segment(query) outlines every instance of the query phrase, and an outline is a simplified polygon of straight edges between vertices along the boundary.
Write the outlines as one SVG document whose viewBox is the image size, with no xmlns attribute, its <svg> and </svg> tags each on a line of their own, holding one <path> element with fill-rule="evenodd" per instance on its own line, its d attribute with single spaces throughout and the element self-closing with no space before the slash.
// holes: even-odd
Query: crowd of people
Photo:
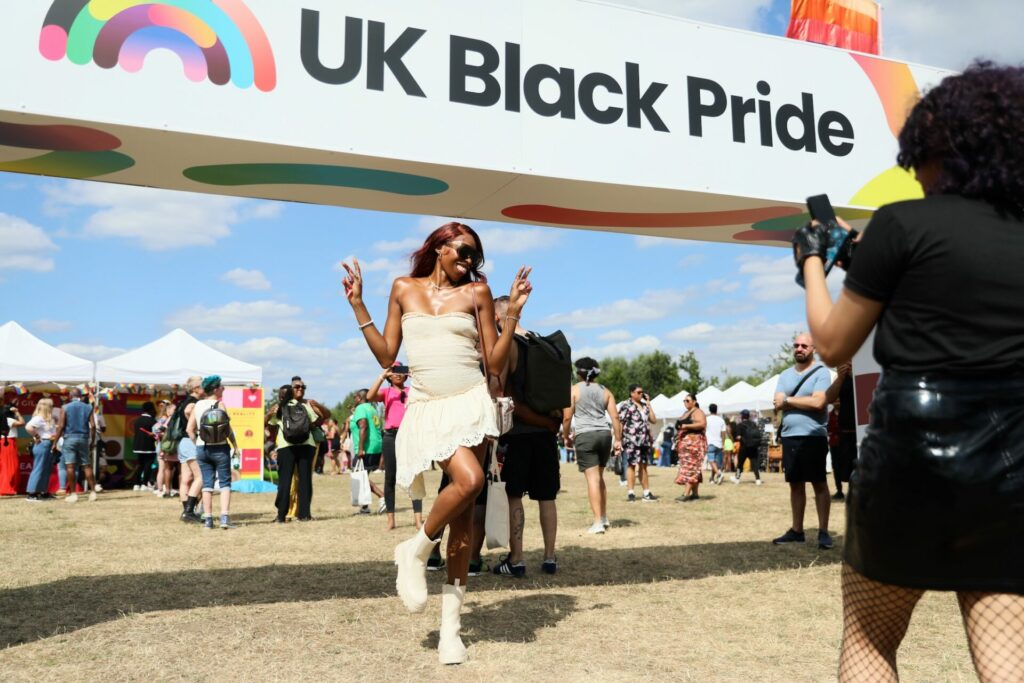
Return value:
<svg viewBox="0 0 1024 683">
<path fill-rule="evenodd" d="M 1024 447 L 1021 438 L 1024 276 L 1016 268 L 997 267 L 1005 255 L 1024 251 L 1024 162 L 1021 153 L 1024 70 L 979 64 L 937 86 L 914 107 L 899 137 L 899 165 L 916 170 L 926 197 L 883 207 L 839 259 L 849 275 L 835 303 L 824 281 L 829 231 L 812 221 L 794 235 L 794 258 L 805 283 L 809 331 L 792 340 L 793 366 L 781 374 L 774 399 L 792 519 L 775 545 L 806 544 L 807 485 L 811 484 L 817 521 L 815 544 L 824 551 L 834 546 L 829 524 L 832 500 L 846 500 L 847 524 L 842 573 L 843 633 L 838 675 L 841 681 L 897 680 L 896 655 L 917 602 L 926 590 L 956 591 L 977 673 L 984 680 L 1018 680 L 1024 667 Z M 393 281 L 385 324 L 378 328 L 362 299 L 363 276 L 357 259 L 345 264 L 344 290 L 366 343 L 383 370 L 371 386 L 357 393 L 352 416 L 339 425 L 318 402 L 306 398 L 301 377 L 282 387 L 266 415 L 278 472 L 277 521 L 311 519 L 312 478 L 327 457 L 335 470 L 385 471 L 384 488 L 364 478 L 393 529 L 396 491 L 400 488 L 412 499 L 416 533 L 394 549 L 397 594 L 410 612 L 423 612 L 428 601 L 425 571 L 445 568 L 437 657 L 442 664 L 462 664 L 469 655 L 459 633 L 468 577 L 487 570 L 480 556 L 487 520 L 488 473 L 502 477 L 508 497 L 508 554 L 490 571 L 506 577 L 523 577 L 524 496 L 538 501 L 544 572 L 555 574 L 560 437 L 583 475 L 593 516 L 592 535 L 609 531 L 605 468 L 621 471 L 628 501 L 658 502 L 649 482 L 658 418 L 642 385 L 632 385 L 621 402 L 599 383 L 599 363 L 580 357 L 565 374 L 564 401 L 557 410 L 536 398 L 527 379 L 533 334 L 521 321 L 532 290 L 529 267 L 519 268 L 507 296 L 494 298 L 483 274 L 484 248 L 476 231 L 456 221 L 435 229 L 412 256 L 411 274 Z M 172 409 L 148 404 L 135 432 L 140 463 L 163 462 L 156 487 L 178 474 L 183 520 L 213 528 L 212 493 L 220 491 L 220 527 L 230 529 L 231 451 L 238 448 L 221 400 L 220 377 L 189 378 L 189 396 Z M 696 504 L 707 464 L 710 485 L 721 485 L 735 454 L 733 481 L 740 482 L 746 462 L 760 485 L 766 429 L 744 410 L 733 425 L 688 394 L 683 415 L 660 434 L 663 458 L 676 458 L 680 504 Z M 69 503 L 80 474 L 93 500 L 98 490 L 88 455 L 98 422 L 89 403 L 73 390 L 70 402 L 55 416 L 52 401 L 40 400 L 30 421 L 12 415 L 33 436 L 37 461 L 29 482 L 29 501 L 43 500 L 51 459 L 59 454 Z M 883 370 L 858 454 L 849 360 L 877 324 L 874 355 Z M 439 466 L 444 476 L 428 516 L 422 518 L 423 472 Z M 831 448 L 837 491 L 831 495 L 826 478 L 826 458 Z M 830 441 L 828 406 L 838 404 Z M 984 282 L 984 298 L 963 284 Z M 446 558 L 439 557 L 440 539 L 448 532 Z M 409 365 L 395 363 L 403 346 Z M 140 473 L 138 487 L 154 484 Z M 164 456 L 168 442 L 178 461 Z M 834 381 L 824 363 L 837 367 Z"/>
</svg>

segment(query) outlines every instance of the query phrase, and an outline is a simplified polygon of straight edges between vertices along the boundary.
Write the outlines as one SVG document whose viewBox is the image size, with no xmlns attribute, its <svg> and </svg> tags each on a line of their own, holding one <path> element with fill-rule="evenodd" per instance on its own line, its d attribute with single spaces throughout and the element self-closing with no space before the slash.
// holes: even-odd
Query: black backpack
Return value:
<svg viewBox="0 0 1024 683">
<path fill-rule="evenodd" d="M 205 444 L 220 444 L 226 442 L 231 432 L 230 419 L 226 410 L 217 402 L 199 417 L 199 434 Z"/>
<path fill-rule="evenodd" d="M 291 444 L 303 444 L 309 439 L 312 427 L 305 405 L 301 403 L 282 406 L 282 412 L 281 429 L 284 440 Z"/>
<path fill-rule="evenodd" d="M 748 448 L 755 448 L 759 446 L 761 442 L 761 429 L 758 424 L 750 420 L 746 420 L 737 425 L 736 431 L 741 441 L 741 447 L 745 449 Z"/>
<path fill-rule="evenodd" d="M 187 420 L 185 416 L 185 410 L 188 405 L 193 405 L 199 401 L 193 396 L 189 396 L 176 406 L 171 418 L 168 422 L 167 429 L 160 447 L 163 454 L 176 454 L 179 443 L 186 435 Z"/>
<path fill-rule="evenodd" d="M 530 331 L 526 336 L 515 335 L 518 353 L 518 362 L 512 379 L 516 397 L 538 413 L 548 413 L 568 407 L 571 403 L 571 390 L 573 371 L 571 360 L 571 349 L 564 335 L 560 330 L 545 336 Z"/>
</svg>

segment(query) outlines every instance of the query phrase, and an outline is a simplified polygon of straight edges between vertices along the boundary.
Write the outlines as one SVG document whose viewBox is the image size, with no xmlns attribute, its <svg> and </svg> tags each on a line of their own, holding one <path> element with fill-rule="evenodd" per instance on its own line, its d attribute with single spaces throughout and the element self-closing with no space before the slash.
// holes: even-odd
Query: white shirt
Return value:
<svg viewBox="0 0 1024 683">
<path fill-rule="evenodd" d="M 706 438 L 709 446 L 714 446 L 720 449 L 723 447 L 723 440 L 722 433 L 725 429 L 725 422 L 723 418 L 716 414 L 706 414 Z"/>
<path fill-rule="evenodd" d="M 52 440 L 57 428 L 56 422 L 49 424 L 41 417 L 37 416 L 33 416 L 25 426 L 34 428 L 40 440 Z"/>
</svg>

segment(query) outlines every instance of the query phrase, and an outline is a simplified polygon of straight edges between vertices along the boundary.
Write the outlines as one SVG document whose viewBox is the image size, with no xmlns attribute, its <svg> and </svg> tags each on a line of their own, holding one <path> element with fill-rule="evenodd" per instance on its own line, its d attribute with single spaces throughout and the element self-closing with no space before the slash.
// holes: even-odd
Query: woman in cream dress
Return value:
<svg viewBox="0 0 1024 683">
<path fill-rule="evenodd" d="M 470 227 L 453 221 L 435 230 L 412 256 L 411 275 L 393 281 L 383 333 L 378 330 L 362 301 L 363 281 L 358 261 L 344 265 L 347 275 L 342 283 L 362 333 L 382 368 L 392 366 L 404 339 L 412 381 L 407 410 L 396 441 L 397 484 L 423 497 L 421 473 L 437 461 L 452 482 L 439 493 L 423 527 L 414 537 L 396 546 L 397 590 L 406 607 L 413 612 L 424 611 L 428 595 L 425 576 L 427 558 L 447 525 L 450 530 L 447 552 L 448 580 L 442 591 L 442 614 L 438 652 L 441 663 L 456 664 L 466 660 L 466 650 L 458 631 L 470 556 L 473 504 L 484 484 L 483 461 L 487 439 L 498 437 L 493 404 L 480 367 L 481 353 L 486 354 L 488 371 L 497 378 L 506 366 L 512 335 L 498 336 L 495 324 L 478 325 L 478 320 L 494 321 L 493 297 L 480 270 L 484 260 L 481 240 Z M 528 279 L 530 268 L 522 267 L 512 283 L 507 318 L 516 322 L 533 288 Z"/>
</svg>

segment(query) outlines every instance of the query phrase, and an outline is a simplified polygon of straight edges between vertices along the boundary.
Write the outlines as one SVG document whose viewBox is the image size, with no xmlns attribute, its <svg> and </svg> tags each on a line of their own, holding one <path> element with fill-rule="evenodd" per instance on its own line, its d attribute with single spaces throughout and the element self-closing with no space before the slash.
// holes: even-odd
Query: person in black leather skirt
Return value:
<svg viewBox="0 0 1024 683">
<path fill-rule="evenodd" d="M 847 260 L 845 287 L 833 305 L 823 273 L 824 230 L 816 224 L 802 227 L 794 237 L 794 254 L 805 277 L 808 321 L 821 358 L 832 366 L 849 360 L 875 327 L 874 356 L 883 371 L 870 410 L 870 422 L 850 484 L 842 582 L 844 627 L 838 677 L 842 681 L 897 680 L 896 655 L 915 605 L 925 590 L 956 591 L 975 667 L 982 682 L 1020 680 L 1024 673 L 1024 270 L 1016 262 L 1024 251 L 1024 69 L 979 62 L 962 74 L 946 78 L 914 107 L 899 137 L 899 165 L 916 172 L 926 197 L 881 207 Z"/>
</svg>

